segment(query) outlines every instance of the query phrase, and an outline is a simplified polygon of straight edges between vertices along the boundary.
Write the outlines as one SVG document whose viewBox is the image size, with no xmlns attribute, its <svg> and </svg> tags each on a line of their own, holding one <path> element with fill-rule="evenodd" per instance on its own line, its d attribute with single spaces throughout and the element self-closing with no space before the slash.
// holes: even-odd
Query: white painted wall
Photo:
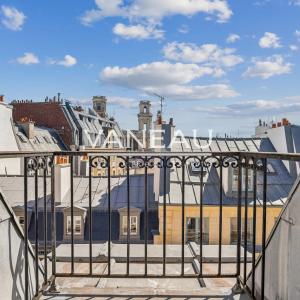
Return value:
<svg viewBox="0 0 300 300">
<path fill-rule="evenodd" d="M 16 139 L 13 131 L 12 120 L 12 108 L 4 103 L 0 103 L 0 151 L 19 151 Z M 0 175 L 6 174 L 11 175 L 21 175 L 21 160 L 16 158 L 12 159 L 0 159 Z"/>
<path fill-rule="evenodd" d="M 69 202 L 70 200 L 70 164 L 67 164 L 63 165 L 55 165 L 55 203 L 59 205 L 65 202 Z"/>
<path fill-rule="evenodd" d="M 265 299 L 271 300 L 275 299 L 282 300 L 289 300 L 300 299 L 300 261 L 299 257 L 300 249 L 300 181 L 299 177 L 291 193 L 290 197 L 275 228 L 274 233 L 271 237 L 266 249 L 265 287 Z M 256 270 L 255 284 L 256 282 L 256 293 L 257 299 L 260 299 L 261 275 L 261 262 L 260 260 Z M 251 276 L 248 285 L 251 286 Z"/>
<path fill-rule="evenodd" d="M 5 299 L 18 300 L 25 299 L 24 291 L 25 275 L 24 246 L 23 235 L 20 234 L 16 225 L 11 218 L 16 218 L 11 210 L 9 213 L 0 198 L 0 233 L 1 238 L 0 243 L 0 279 L 1 277 L 0 299 Z M 29 299 L 32 299 L 35 289 L 35 283 L 34 260 L 30 252 L 29 253 Z M 43 276 L 41 272 L 39 275 L 40 283 L 41 285 Z M 1 189 L 0 191 L 0 196 L 1 198 Z"/>
</svg>

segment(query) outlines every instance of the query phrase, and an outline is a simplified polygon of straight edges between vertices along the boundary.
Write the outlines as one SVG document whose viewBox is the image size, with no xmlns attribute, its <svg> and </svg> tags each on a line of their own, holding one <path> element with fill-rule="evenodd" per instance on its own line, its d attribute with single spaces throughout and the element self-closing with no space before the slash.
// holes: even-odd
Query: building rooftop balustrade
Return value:
<svg viewBox="0 0 300 300">
<path fill-rule="evenodd" d="M 5 259 L 0 264 L 12 275 L 0 295 L 4 299 L 33 299 L 41 296 L 45 299 L 90 299 L 101 297 L 175 297 L 184 297 L 236 299 L 270 299 L 266 273 L 267 249 L 282 219 L 282 213 L 298 191 L 298 181 L 288 168 L 299 169 L 300 154 L 265 152 L 228 151 L 192 152 L 146 152 L 98 151 L 75 152 L 0 152 L 0 160 L 17 159 L 22 162 L 22 174 L 0 176 L 1 230 L 5 236 L 1 243 Z"/>
</svg>

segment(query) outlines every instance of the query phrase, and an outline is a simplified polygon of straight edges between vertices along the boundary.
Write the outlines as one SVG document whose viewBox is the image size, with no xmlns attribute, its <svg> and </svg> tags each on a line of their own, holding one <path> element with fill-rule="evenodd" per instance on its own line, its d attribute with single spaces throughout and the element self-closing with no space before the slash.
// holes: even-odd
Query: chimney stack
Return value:
<svg viewBox="0 0 300 300">
<path fill-rule="evenodd" d="M 25 133 L 25 134 L 28 139 L 33 139 L 35 135 L 35 126 L 33 121 L 31 120 L 29 120 L 25 118 L 21 120 L 21 125 Z"/>
<path fill-rule="evenodd" d="M 4 102 L 4 95 L 0 95 L 0 103 Z"/>
</svg>

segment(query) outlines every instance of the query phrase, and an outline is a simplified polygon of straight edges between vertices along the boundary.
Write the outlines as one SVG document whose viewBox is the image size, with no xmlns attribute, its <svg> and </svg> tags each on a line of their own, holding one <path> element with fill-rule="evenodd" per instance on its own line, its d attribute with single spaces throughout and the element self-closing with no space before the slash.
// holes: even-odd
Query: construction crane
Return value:
<svg viewBox="0 0 300 300">
<path fill-rule="evenodd" d="M 154 93 L 152 94 L 160 99 L 160 104 L 161 110 L 160 108 L 161 114 L 162 117 L 163 108 L 163 104 L 165 100 L 165 97 L 162 96 L 156 93 Z"/>
</svg>

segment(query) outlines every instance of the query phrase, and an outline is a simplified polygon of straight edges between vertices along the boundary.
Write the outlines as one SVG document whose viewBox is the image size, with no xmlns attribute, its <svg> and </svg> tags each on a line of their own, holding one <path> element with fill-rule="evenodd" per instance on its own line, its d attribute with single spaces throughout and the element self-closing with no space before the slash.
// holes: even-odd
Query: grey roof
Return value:
<svg viewBox="0 0 300 300">
<path fill-rule="evenodd" d="M 267 162 L 273 167 L 275 173 L 268 175 L 267 200 L 269 205 L 283 205 L 286 200 L 294 182 L 294 178 L 289 173 L 282 161 L 272 159 Z M 266 152 L 275 152 L 275 148 L 268 138 L 214 138 L 211 144 L 205 149 L 201 150 L 205 152 L 233 152 L 237 151 Z M 214 167 L 210 167 L 205 174 L 203 179 L 204 183 L 203 194 L 203 204 L 208 205 L 219 205 L 220 193 L 220 180 L 218 171 Z M 200 205 L 200 174 L 195 175 L 190 170 L 188 163 L 185 167 L 185 204 L 190 205 Z M 167 194 L 167 203 L 178 205 L 182 204 L 182 172 L 181 168 L 173 167 L 170 172 L 170 183 L 169 190 Z M 175 143 L 172 151 L 177 152 L 185 151 L 186 152 L 197 152 L 202 151 L 196 146 L 192 137 L 186 137 L 189 147 L 184 143 Z M 263 192 L 263 180 L 262 173 L 258 171 L 257 180 L 257 205 L 262 204 Z M 223 205 L 237 205 L 238 197 L 229 196 L 222 188 L 223 200 Z M 208 145 L 208 138 L 197 138 L 196 140 L 199 145 Z M 163 204 L 163 195 L 162 192 L 159 198 L 159 202 Z M 249 203 L 253 205 L 253 200 L 249 195 Z"/>
<path fill-rule="evenodd" d="M 268 138 L 212 138 L 209 144 L 209 137 L 185 137 L 186 142 L 187 140 L 188 145 L 179 137 L 177 137 L 176 141 L 173 145 L 172 152 L 179 152 L 183 151 L 188 152 L 233 152 L 245 151 L 256 152 L 260 151 L 269 152 L 274 152 L 275 150 L 272 144 Z"/>
<path fill-rule="evenodd" d="M 96 142 L 96 146 L 101 146 L 105 139 L 108 130 L 114 130 L 116 134 L 122 142 L 124 139 L 124 135 L 117 122 L 108 118 L 104 118 L 100 117 L 94 109 L 90 108 L 86 110 L 80 107 L 76 107 L 72 106 L 69 102 L 66 102 L 65 106 L 63 107 L 64 111 L 68 116 L 68 118 L 72 120 L 79 131 L 82 140 L 78 143 L 83 146 L 91 146 L 91 141 Z M 102 133 L 99 139 L 99 133 Z M 98 138 L 98 143 L 95 139 Z"/>
<path fill-rule="evenodd" d="M 15 132 L 17 141 L 20 151 L 40 151 L 49 152 L 57 151 L 66 150 L 66 147 L 60 137 L 58 133 L 53 129 L 42 127 L 34 126 L 34 139 L 28 139 L 23 130 L 21 126 L 15 125 Z"/>
<path fill-rule="evenodd" d="M 9 177 L 0 177 L 0 186 L 8 202 L 12 207 L 23 206 L 24 196 L 24 178 L 21 176 L 16 177 L 13 176 Z M 108 182 L 107 177 L 92 177 L 92 205 L 94 209 L 107 210 L 108 206 Z M 127 206 L 127 181 L 126 177 L 111 177 L 111 209 L 114 210 Z M 130 206 L 142 209 L 144 208 L 144 176 L 140 175 L 130 175 Z M 85 177 L 74 177 L 74 205 L 87 208 L 89 205 L 89 178 Z M 153 175 L 149 173 L 148 182 L 148 206 L 149 210 L 156 208 L 153 185 Z M 28 207 L 31 208 L 34 206 L 35 193 L 34 195 L 34 177 L 28 177 Z M 38 183 L 38 198 L 39 207 L 43 208 L 43 182 L 42 178 L 39 178 Z M 51 196 L 51 182 L 49 176 L 47 179 L 47 202 L 50 206 Z M 70 206 L 70 194 L 68 194 L 59 207 L 64 208 Z"/>
</svg>

